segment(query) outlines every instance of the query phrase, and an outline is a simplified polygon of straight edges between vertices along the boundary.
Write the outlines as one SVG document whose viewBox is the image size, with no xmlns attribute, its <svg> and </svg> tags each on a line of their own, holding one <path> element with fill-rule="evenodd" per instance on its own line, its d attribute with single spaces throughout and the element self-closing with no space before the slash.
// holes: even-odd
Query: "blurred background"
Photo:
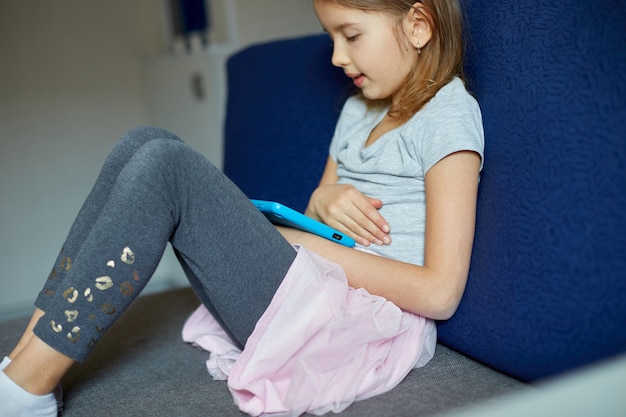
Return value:
<svg viewBox="0 0 626 417">
<path fill-rule="evenodd" d="M 221 167 L 222 129 L 226 78 L 224 67 L 227 57 L 239 49 L 258 42 L 321 32 L 309 0 L 193 0 L 191 5 L 175 0 L 1 0 L 0 9 L 0 320 L 30 314 L 35 297 L 49 273 L 76 213 L 91 187 L 108 152 L 126 131 L 138 125 L 156 125 L 170 129 Z M 146 293 L 187 285 L 182 272 L 169 248 Z M 197 7 L 199 2 L 206 14 L 200 23 L 185 21 L 180 7 Z"/>
</svg>

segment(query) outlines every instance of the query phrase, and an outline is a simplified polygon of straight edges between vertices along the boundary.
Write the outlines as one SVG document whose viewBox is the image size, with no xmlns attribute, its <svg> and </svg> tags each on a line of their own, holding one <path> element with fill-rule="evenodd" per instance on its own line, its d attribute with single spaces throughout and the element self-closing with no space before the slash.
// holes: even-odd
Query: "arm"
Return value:
<svg viewBox="0 0 626 417">
<path fill-rule="evenodd" d="M 385 297 L 404 310 L 434 319 L 448 319 L 454 314 L 464 291 L 468 273 L 474 234 L 476 203 L 480 158 L 475 152 L 457 152 L 443 159 L 430 169 L 426 176 L 426 234 L 424 266 L 418 266 L 372 255 L 344 247 L 315 236 L 292 229 L 279 229 L 290 243 L 302 245 L 343 266 L 350 285 L 356 288 L 363 287 L 371 293 Z"/>
</svg>

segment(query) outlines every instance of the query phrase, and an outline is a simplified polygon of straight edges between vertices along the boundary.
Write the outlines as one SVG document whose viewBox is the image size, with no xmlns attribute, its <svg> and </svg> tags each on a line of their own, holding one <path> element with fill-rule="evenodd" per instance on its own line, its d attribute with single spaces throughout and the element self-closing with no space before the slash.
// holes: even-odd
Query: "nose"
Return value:
<svg viewBox="0 0 626 417">
<path fill-rule="evenodd" d="M 345 67 L 350 63 L 349 58 L 344 49 L 338 42 L 334 42 L 333 47 L 333 52 L 331 61 L 334 66 L 339 67 Z"/>
</svg>

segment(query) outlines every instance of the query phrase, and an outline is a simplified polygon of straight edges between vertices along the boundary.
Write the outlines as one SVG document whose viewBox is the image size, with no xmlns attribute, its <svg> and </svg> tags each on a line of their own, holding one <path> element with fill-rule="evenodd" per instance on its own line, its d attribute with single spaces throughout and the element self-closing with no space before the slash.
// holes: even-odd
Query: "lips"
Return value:
<svg viewBox="0 0 626 417">
<path fill-rule="evenodd" d="M 360 88 L 363 84 L 365 80 L 365 75 L 363 74 L 359 74 L 347 73 L 346 75 L 353 80 L 353 82 L 355 86 Z"/>
</svg>

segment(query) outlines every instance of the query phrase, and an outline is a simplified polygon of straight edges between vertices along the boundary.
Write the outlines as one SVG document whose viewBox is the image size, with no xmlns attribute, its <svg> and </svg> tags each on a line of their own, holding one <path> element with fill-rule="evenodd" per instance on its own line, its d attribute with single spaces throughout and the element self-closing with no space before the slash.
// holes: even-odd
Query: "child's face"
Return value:
<svg viewBox="0 0 626 417">
<path fill-rule="evenodd" d="M 365 97 L 369 99 L 382 99 L 393 98 L 412 69 L 415 61 L 415 50 L 407 41 L 405 45 L 397 34 L 397 21 L 387 14 L 374 12 L 367 12 L 338 5 L 332 2 L 321 0 L 315 0 L 314 5 L 317 16 L 324 29 L 328 32 L 333 42 L 334 49 L 332 59 L 333 65 L 343 68 L 347 76 L 353 79 L 356 86 L 361 89 Z"/>
</svg>

